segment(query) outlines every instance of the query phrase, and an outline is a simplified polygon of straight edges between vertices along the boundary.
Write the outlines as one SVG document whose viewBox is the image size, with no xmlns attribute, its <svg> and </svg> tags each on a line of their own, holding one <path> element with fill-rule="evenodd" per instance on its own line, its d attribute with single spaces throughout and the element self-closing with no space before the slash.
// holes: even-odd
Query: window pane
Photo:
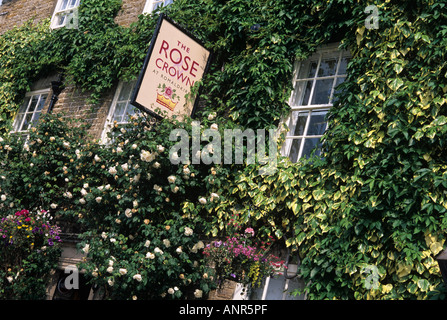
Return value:
<svg viewBox="0 0 447 320">
<path fill-rule="evenodd" d="M 308 78 L 312 78 L 315 77 L 316 70 L 318 66 L 318 61 L 312 61 L 310 64 L 310 66 L 309 71 L 307 76 Z"/>
<path fill-rule="evenodd" d="M 293 139 L 289 155 L 289 160 L 290 158 L 291 162 L 297 162 L 302 139 Z"/>
<path fill-rule="evenodd" d="M 335 75 L 337 64 L 337 59 L 327 59 L 321 61 L 320 67 L 318 71 L 318 77 L 328 76 L 332 76 Z"/>
<path fill-rule="evenodd" d="M 130 83 L 124 83 L 122 86 L 119 96 L 118 100 L 121 101 L 125 101 L 129 100 L 132 92 L 133 86 L 134 83 L 132 82 Z"/>
<path fill-rule="evenodd" d="M 32 96 L 31 101 L 31 102 L 27 111 L 29 112 L 33 112 L 35 110 L 37 103 L 38 105 L 39 100 L 39 96 Z"/>
<path fill-rule="evenodd" d="M 303 105 L 302 101 L 303 99 L 303 94 L 305 87 L 307 84 L 307 82 L 305 81 L 300 81 L 296 83 L 296 84 L 293 92 L 291 104 L 292 106 L 296 106 Z"/>
<path fill-rule="evenodd" d="M 21 113 L 25 113 L 28 107 L 31 97 L 26 97 L 18 112 Z"/>
<path fill-rule="evenodd" d="M 304 133 L 306 123 L 308 115 L 308 112 L 302 112 L 294 111 L 293 113 L 292 111 L 292 116 L 290 128 L 291 135 L 296 136 L 302 136 Z"/>
<path fill-rule="evenodd" d="M 33 115 L 32 113 L 29 113 L 25 114 L 25 119 L 21 128 L 20 127 L 20 131 L 25 131 L 29 129 L 31 125 L 31 122 Z"/>
<path fill-rule="evenodd" d="M 307 133 L 308 136 L 315 135 L 323 135 L 326 129 L 326 118 L 327 110 L 323 110 L 325 111 L 313 111 L 311 115 L 309 126 Z"/>
<path fill-rule="evenodd" d="M 14 131 L 20 131 L 22 122 L 23 120 L 24 114 L 18 114 L 15 120 L 14 129 Z"/>
<path fill-rule="evenodd" d="M 114 119 L 118 116 L 122 116 L 124 113 L 126 105 L 126 102 L 119 102 L 121 103 L 117 103 L 115 108 L 114 115 Z"/>
<path fill-rule="evenodd" d="M 332 85 L 334 81 L 333 79 L 325 79 L 323 80 L 317 80 L 315 84 L 315 87 L 312 99 L 312 104 L 328 104 L 329 102 L 330 94 L 331 96 Z"/>
<path fill-rule="evenodd" d="M 76 6 L 76 4 L 77 0 L 71 0 L 69 8 L 72 8 Z"/>
<path fill-rule="evenodd" d="M 67 9 L 69 0 L 62 0 L 61 3 L 60 8 L 59 6 L 59 11 L 62 11 Z"/>
<path fill-rule="evenodd" d="M 313 81 L 307 81 L 307 82 L 303 98 L 301 105 L 308 105 L 309 103 L 309 99 L 311 92 Z"/>
<path fill-rule="evenodd" d="M 305 140 L 302 153 L 302 157 L 306 156 L 306 157 L 310 156 L 310 155 L 315 148 L 319 148 L 321 147 L 320 138 L 307 138 L 309 139 L 305 139 Z M 319 156 L 322 153 L 318 149 L 316 153 L 315 151 L 315 155 Z"/>
<path fill-rule="evenodd" d="M 48 95 L 42 95 L 41 94 L 40 99 L 37 109 L 35 110 L 40 112 L 43 108 L 45 104 L 47 96 Z"/>
</svg>

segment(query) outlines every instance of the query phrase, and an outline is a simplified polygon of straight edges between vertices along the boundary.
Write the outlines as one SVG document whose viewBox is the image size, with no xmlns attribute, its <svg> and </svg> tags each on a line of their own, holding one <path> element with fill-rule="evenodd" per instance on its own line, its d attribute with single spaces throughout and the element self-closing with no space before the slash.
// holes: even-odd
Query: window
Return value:
<svg viewBox="0 0 447 320">
<path fill-rule="evenodd" d="M 286 121 L 289 131 L 286 136 L 286 140 L 282 148 L 282 154 L 289 157 L 292 162 L 295 162 L 302 157 L 307 157 L 314 151 L 316 156 L 321 154 L 321 138 L 327 127 L 326 115 L 328 111 L 333 104 L 336 97 L 337 90 L 337 86 L 345 80 L 347 65 L 349 61 L 349 53 L 345 51 L 340 51 L 337 46 L 329 46 L 324 49 L 320 50 L 314 55 L 306 61 L 297 62 L 294 77 L 294 90 L 290 99 L 291 113 L 289 117 Z"/>
<path fill-rule="evenodd" d="M 130 82 L 120 82 L 118 85 L 106 122 L 106 126 L 102 136 L 102 141 L 106 141 L 108 140 L 107 136 L 109 129 L 116 121 L 118 125 L 125 125 L 129 123 L 130 117 L 140 111 L 130 103 L 131 96 L 136 83 L 136 81 L 132 81 Z"/>
<path fill-rule="evenodd" d="M 51 24 L 51 28 L 58 28 L 66 26 L 68 27 L 68 24 L 76 23 L 76 21 L 71 21 L 72 19 L 74 20 L 77 13 L 77 8 L 80 4 L 80 0 L 58 0 L 55 9 L 52 19 Z"/>
<path fill-rule="evenodd" d="M 270 276 L 265 278 L 261 286 L 252 291 L 250 297 L 251 300 L 303 300 L 306 298 L 305 294 L 295 295 L 290 294 L 295 290 L 304 288 L 304 281 L 297 276 L 297 264 L 289 264 L 287 273 L 288 277 L 281 273 L 278 273 L 270 277 Z"/>
<path fill-rule="evenodd" d="M 174 2 L 172 1 L 174 0 L 147 0 L 144 8 L 143 13 L 150 13 L 152 12 L 161 5 L 166 6 Z"/>
<path fill-rule="evenodd" d="M 45 105 L 47 99 L 49 94 L 49 90 L 44 90 L 40 91 L 36 91 L 25 94 L 25 99 L 22 105 L 19 110 L 17 115 L 14 121 L 13 130 L 14 133 L 27 133 L 29 129 L 35 125 L 39 118 Z"/>
</svg>

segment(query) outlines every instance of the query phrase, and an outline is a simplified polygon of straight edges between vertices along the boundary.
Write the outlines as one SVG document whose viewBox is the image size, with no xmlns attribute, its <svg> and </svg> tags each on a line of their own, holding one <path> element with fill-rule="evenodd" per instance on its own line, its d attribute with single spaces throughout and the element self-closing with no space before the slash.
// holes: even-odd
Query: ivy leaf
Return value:
<svg viewBox="0 0 447 320">
<path fill-rule="evenodd" d="M 395 78 L 395 79 L 387 81 L 387 83 L 388 87 L 394 91 L 397 91 L 403 84 L 404 83 L 402 79 L 398 78 Z"/>
</svg>

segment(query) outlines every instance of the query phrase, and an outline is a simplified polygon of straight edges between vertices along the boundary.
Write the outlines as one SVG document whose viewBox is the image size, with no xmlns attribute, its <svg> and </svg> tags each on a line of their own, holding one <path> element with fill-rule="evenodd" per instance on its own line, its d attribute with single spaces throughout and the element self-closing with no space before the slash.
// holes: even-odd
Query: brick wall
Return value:
<svg viewBox="0 0 447 320">
<path fill-rule="evenodd" d="M 53 111 L 53 114 L 63 114 L 71 118 L 80 119 L 85 123 L 87 123 L 91 125 L 89 132 L 93 139 L 100 139 L 103 131 L 116 88 L 114 87 L 106 93 L 100 101 L 96 104 L 89 103 L 90 93 L 82 91 L 80 88 L 66 83 L 66 88 L 61 93 L 58 100 L 55 104 Z"/>
<path fill-rule="evenodd" d="M 122 3 L 122 7 L 115 20 L 116 23 L 122 26 L 128 27 L 130 24 L 138 20 L 138 16 L 142 14 L 146 1 L 147 0 L 123 0 Z"/>
<path fill-rule="evenodd" d="M 94 139 L 100 139 L 103 131 L 106 119 L 116 90 L 116 85 L 106 93 L 98 104 L 92 105 L 89 101 L 90 93 L 82 90 L 71 84 L 63 83 L 66 87 L 59 96 L 59 99 L 54 106 L 53 113 L 64 113 L 68 116 L 81 119 L 87 123 L 91 124 L 90 133 Z M 58 0 L 4 0 L 4 4 L 0 6 L 0 34 L 22 24 L 30 19 L 38 22 L 46 18 L 51 18 Z M 140 14 L 142 14 L 146 0 L 123 0 L 122 7 L 115 20 L 117 24 L 127 27 L 132 23 L 137 21 Z M 50 88 L 51 80 L 56 80 L 58 76 L 52 76 L 48 78 L 39 80 L 32 90 Z"/>
<path fill-rule="evenodd" d="M 11 29 L 15 26 L 19 26 L 32 18 L 36 23 L 46 18 L 51 18 L 56 4 L 58 0 L 12 0 L 6 2 L 0 6 L 0 34 L 1 34 Z"/>
<path fill-rule="evenodd" d="M 4 4 L 0 6 L 0 35 L 16 26 L 20 26 L 26 21 L 32 19 L 36 22 L 52 17 L 57 0 L 12 0 L 8 1 L 4 0 Z M 128 26 L 133 22 L 137 21 L 138 15 L 142 14 L 146 1 L 147 0 L 122 0 L 122 7 L 115 20 L 117 24 L 124 26 Z"/>
</svg>

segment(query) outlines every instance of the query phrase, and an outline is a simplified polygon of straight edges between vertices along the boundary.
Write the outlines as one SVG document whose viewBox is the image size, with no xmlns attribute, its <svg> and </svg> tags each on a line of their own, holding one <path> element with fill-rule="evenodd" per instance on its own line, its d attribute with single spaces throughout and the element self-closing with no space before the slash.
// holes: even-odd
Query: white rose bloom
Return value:
<svg viewBox="0 0 447 320">
<path fill-rule="evenodd" d="M 161 167 L 159 166 L 161 166 L 159 162 L 155 162 L 153 165 L 154 168 L 157 169 Z"/>
<path fill-rule="evenodd" d="M 123 170 L 124 171 L 128 171 L 129 169 L 128 164 L 126 163 L 122 165 L 121 166 Z"/>
<path fill-rule="evenodd" d="M 213 124 L 209 127 L 213 130 L 218 130 L 218 125 L 215 123 Z"/>
<path fill-rule="evenodd" d="M 127 269 L 123 268 L 120 268 L 119 271 L 120 274 L 123 275 L 127 274 Z"/>
<path fill-rule="evenodd" d="M 193 234 L 193 230 L 191 228 L 187 227 L 185 227 L 184 234 L 187 236 L 189 236 Z"/>
<path fill-rule="evenodd" d="M 174 192 L 172 193 L 177 193 L 179 191 L 179 187 L 177 186 L 175 186 L 172 191 Z"/>
<path fill-rule="evenodd" d="M 154 259 L 155 257 L 155 255 L 153 253 L 149 252 L 146 254 L 146 258 L 150 259 Z"/>
<path fill-rule="evenodd" d="M 139 205 L 137 200 L 134 200 L 133 203 L 133 207 L 135 208 L 139 207 L 137 206 Z"/>
<path fill-rule="evenodd" d="M 54 203 L 53 203 L 49 206 L 53 209 L 56 209 L 58 205 Z"/>
<path fill-rule="evenodd" d="M 115 175 L 117 172 L 116 167 L 112 166 L 114 167 L 110 167 L 108 171 L 110 174 Z"/>
<path fill-rule="evenodd" d="M 174 289 L 173 288 L 169 288 L 168 291 L 169 294 L 174 294 Z"/>
<path fill-rule="evenodd" d="M 80 192 L 83 196 L 86 196 L 88 193 L 83 187 Z"/>
<path fill-rule="evenodd" d="M 164 239 L 163 242 L 163 243 L 166 247 L 170 247 L 170 241 L 168 239 Z"/>
<path fill-rule="evenodd" d="M 210 121 L 214 119 L 215 119 L 216 115 L 217 116 L 216 112 L 212 112 L 214 113 L 210 113 L 208 116 L 208 120 L 210 120 Z"/>
<path fill-rule="evenodd" d="M 3 195 L 2 194 L 0 198 L 3 202 L 4 201 L 7 199 L 5 194 L 4 194 Z"/>
<path fill-rule="evenodd" d="M 142 278 L 141 274 L 135 274 L 133 277 L 133 279 L 137 280 L 139 282 L 143 281 L 142 280 Z"/>
<path fill-rule="evenodd" d="M 114 284 L 114 283 L 113 279 L 109 278 L 108 281 L 109 286 L 113 286 Z"/>
<path fill-rule="evenodd" d="M 151 242 L 148 240 L 147 239 L 144 245 L 145 247 L 149 247 Z"/>
<path fill-rule="evenodd" d="M 129 208 L 125 210 L 125 213 L 126 217 L 130 218 L 131 216 L 132 218 L 132 213 L 131 208 L 130 210 Z"/>
<path fill-rule="evenodd" d="M 66 148 L 69 148 L 70 146 L 69 142 L 65 142 L 67 141 L 63 142 L 63 146 Z"/>
<path fill-rule="evenodd" d="M 169 183 L 175 183 L 176 179 L 176 177 L 172 175 L 167 178 L 167 179 Z"/>
<path fill-rule="evenodd" d="M 107 269 L 108 274 L 109 273 L 112 273 L 113 271 L 113 267 L 111 266 L 110 265 Z"/>
<path fill-rule="evenodd" d="M 197 298 L 202 298 L 203 291 L 198 289 L 197 288 L 194 292 L 194 297 Z"/>
<path fill-rule="evenodd" d="M 89 252 L 89 248 L 90 248 L 89 244 L 86 244 L 82 250 L 84 253 L 88 253 Z"/>
<path fill-rule="evenodd" d="M 97 201 L 95 202 L 100 203 L 102 199 L 102 197 L 98 197 L 94 199 Z"/>
<path fill-rule="evenodd" d="M 202 204 L 206 204 L 207 202 L 207 201 L 204 197 L 200 197 L 202 198 L 199 198 L 199 202 Z"/>
<path fill-rule="evenodd" d="M 154 252 L 159 253 L 160 253 L 162 256 L 163 252 L 160 248 L 156 247 L 154 250 Z"/>
<path fill-rule="evenodd" d="M 10 284 L 13 280 L 13 277 L 12 276 L 8 276 L 7 279 Z"/>
<path fill-rule="evenodd" d="M 137 144 L 133 144 L 131 147 L 132 149 L 136 149 L 138 147 Z"/>
<path fill-rule="evenodd" d="M 219 199 L 219 195 L 215 193 L 211 193 L 211 199 L 209 200 L 214 201 L 214 199 Z"/>
<path fill-rule="evenodd" d="M 118 153 L 122 153 L 123 151 L 121 147 L 117 147 L 116 152 Z"/>
<path fill-rule="evenodd" d="M 85 204 L 86 202 L 84 198 L 80 198 L 82 199 L 79 199 L 79 201 L 81 204 Z"/>
<path fill-rule="evenodd" d="M 157 151 L 161 153 L 164 152 L 165 148 L 161 145 L 157 145 Z"/>
<path fill-rule="evenodd" d="M 100 162 L 101 160 L 101 159 L 97 154 L 96 156 L 95 154 L 94 159 L 96 162 Z"/>
<path fill-rule="evenodd" d="M 183 168 L 183 173 L 186 174 L 190 174 L 190 170 L 187 166 L 186 168 Z"/>
<path fill-rule="evenodd" d="M 180 254 L 181 252 L 182 254 L 182 248 L 180 247 L 179 246 L 176 250 L 176 252 Z"/>
<path fill-rule="evenodd" d="M 140 158 L 142 161 L 149 162 L 153 161 L 155 158 L 156 154 L 154 153 L 148 152 L 150 151 L 143 150 L 140 154 Z"/>
</svg>

